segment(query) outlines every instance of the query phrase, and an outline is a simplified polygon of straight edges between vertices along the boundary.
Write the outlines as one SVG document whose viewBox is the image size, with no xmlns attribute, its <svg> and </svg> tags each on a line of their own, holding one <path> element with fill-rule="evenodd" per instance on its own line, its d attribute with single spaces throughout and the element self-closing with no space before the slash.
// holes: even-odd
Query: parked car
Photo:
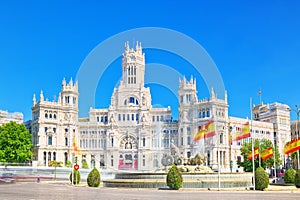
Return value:
<svg viewBox="0 0 300 200">
<path fill-rule="evenodd" d="M 15 175 L 12 173 L 4 173 L 0 175 L 0 182 L 11 183 L 15 182 Z"/>
</svg>

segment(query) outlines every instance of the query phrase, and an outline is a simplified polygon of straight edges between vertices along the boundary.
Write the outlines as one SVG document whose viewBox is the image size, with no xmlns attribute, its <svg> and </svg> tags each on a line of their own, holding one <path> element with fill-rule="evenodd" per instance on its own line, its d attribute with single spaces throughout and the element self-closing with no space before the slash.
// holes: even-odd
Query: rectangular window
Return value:
<svg viewBox="0 0 300 200">
<path fill-rule="evenodd" d="M 68 139 L 69 138 L 65 137 L 65 146 L 68 146 Z"/>
<path fill-rule="evenodd" d="M 118 114 L 118 120 L 121 121 L 121 114 Z"/>
<path fill-rule="evenodd" d="M 123 121 L 125 121 L 125 116 L 127 115 L 123 114 Z"/>
<path fill-rule="evenodd" d="M 53 128 L 53 132 L 56 133 L 56 128 Z"/>
<path fill-rule="evenodd" d="M 143 147 L 147 146 L 146 145 L 146 140 L 147 139 L 143 138 Z"/>
<path fill-rule="evenodd" d="M 168 138 L 164 138 L 163 141 L 163 145 L 165 148 L 169 147 L 169 139 Z"/>
<path fill-rule="evenodd" d="M 130 119 L 130 115 L 128 113 L 127 115 L 127 121 L 131 120 Z"/>
<path fill-rule="evenodd" d="M 134 114 L 132 114 L 132 119 L 130 120 L 134 121 Z"/>
<path fill-rule="evenodd" d="M 136 121 L 140 120 L 139 119 L 139 114 L 136 114 Z"/>
<path fill-rule="evenodd" d="M 48 136 L 48 145 L 52 145 L 52 136 Z"/>
<path fill-rule="evenodd" d="M 145 155 L 143 155 L 143 166 L 147 165 L 146 164 L 145 159 Z"/>
<path fill-rule="evenodd" d="M 152 116 L 152 121 L 155 122 L 155 116 Z"/>
</svg>

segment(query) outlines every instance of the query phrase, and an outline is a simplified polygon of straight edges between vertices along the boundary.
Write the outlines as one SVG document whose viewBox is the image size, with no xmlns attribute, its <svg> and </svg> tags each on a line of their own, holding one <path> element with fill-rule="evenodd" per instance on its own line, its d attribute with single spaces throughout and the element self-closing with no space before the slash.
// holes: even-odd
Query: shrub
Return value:
<svg viewBox="0 0 300 200">
<path fill-rule="evenodd" d="M 298 169 L 295 175 L 295 180 L 294 180 L 296 188 L 300 188 L 300 169 Z"/>
<path fill-rule="evenodd" d="M 169 170 L 167 176 L 167 186 L 172 189 L 176 189 L 177 190 L 182 187 L 183 181 L 182 175 L 180 171 L 174 163 L 171 168 Z"/>
<path fill-rule="evenodd" d="M 287 183 L 295 183 L 295 178 L 296 172 L 293 168 L 289 168 L 286 172 L 284 176 L 284 182 Z"/>
<path fill-rule="evenodd" d="M 269 180 L 268 175 L 262 167 L 258 167 L 255 172 L 255 190 L 263 190 L 268 187 L 269 183 Z"/>
<path fill-rule="evenodd" d="M 74 171 L 70 173 L 69 179 L 71 183 L 75 185 L 75 184 L 79 184 L 80 180 L 80 172 L 77 170 L 72 170 Z"/>
<path fill-rule="evenodd" d="M 72 168 L 72 164 L 68 159 L 65 165 L 66 167 L 71 168 Z"/>
<path fill-rule="evenodd" d="M 89 169 L 88 163 L 86 161 L 82 161 L 82 168 L 85 169 Z"/>
<path fill-rule="evenodd" d="M 95 168 L 88 174 L 87 181 L 87 183 L 89 187 L 98 187 L 100 184 L 100 175 L 99 171 Z"/>
<path fill-rule="evenodd" d="M 57 161 L 54 160 L 50 162 L 49 167 L 62 167 L 62 164 L 64 163 Z"/>
</svg>

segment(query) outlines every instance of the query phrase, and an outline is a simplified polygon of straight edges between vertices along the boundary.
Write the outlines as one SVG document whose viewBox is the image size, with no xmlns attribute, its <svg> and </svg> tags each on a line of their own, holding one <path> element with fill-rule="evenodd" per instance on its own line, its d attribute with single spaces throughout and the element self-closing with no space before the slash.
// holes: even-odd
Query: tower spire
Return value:
<svg viewBox="0 0 300 200">
<path fill-rule="evenodd" d="M 44 97 L 43 92 L 41 89 L 40 96 L 40 102 L 43 102 L 44 101 Z"/>
<path fill-rule="evenodd" d="M 33 106 L 37 105 L 36 104 L 36 95 L 34 93 L 33 98 Z"/>
<path fill-rule="evenodd" d="M 213 99 L 215 98 L 215 93 L 213 87 L 211 89 L 211 96 L 210 94 L 212 100 Z"/>
</svg>

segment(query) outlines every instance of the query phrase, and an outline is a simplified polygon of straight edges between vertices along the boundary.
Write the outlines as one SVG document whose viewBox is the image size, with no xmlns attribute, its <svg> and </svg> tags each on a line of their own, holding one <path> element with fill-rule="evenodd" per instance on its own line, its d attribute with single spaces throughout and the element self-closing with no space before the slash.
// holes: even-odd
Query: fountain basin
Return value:
<svg viewBox="0 0 300 200">
<path fill-rule="evenodd" d="M 136 173 L 119 173 L 115 175 L 115 179 L 107 180 L 103 181 L 103 187 L 116 187 L 139 188 L 168 188 L 166 181 L 167 173 L 144 173 L 138 172 Z M 183 188 L 218 188 L 218 173 L 208 173 L 204 174 L 198 173 L 185 173 L 181 176 L 183 176 Z M 252 186 L 252 173 L 221 173 L 220 178 L 221 188 L 243 187 L 244 188 Z"/>
</svg>

